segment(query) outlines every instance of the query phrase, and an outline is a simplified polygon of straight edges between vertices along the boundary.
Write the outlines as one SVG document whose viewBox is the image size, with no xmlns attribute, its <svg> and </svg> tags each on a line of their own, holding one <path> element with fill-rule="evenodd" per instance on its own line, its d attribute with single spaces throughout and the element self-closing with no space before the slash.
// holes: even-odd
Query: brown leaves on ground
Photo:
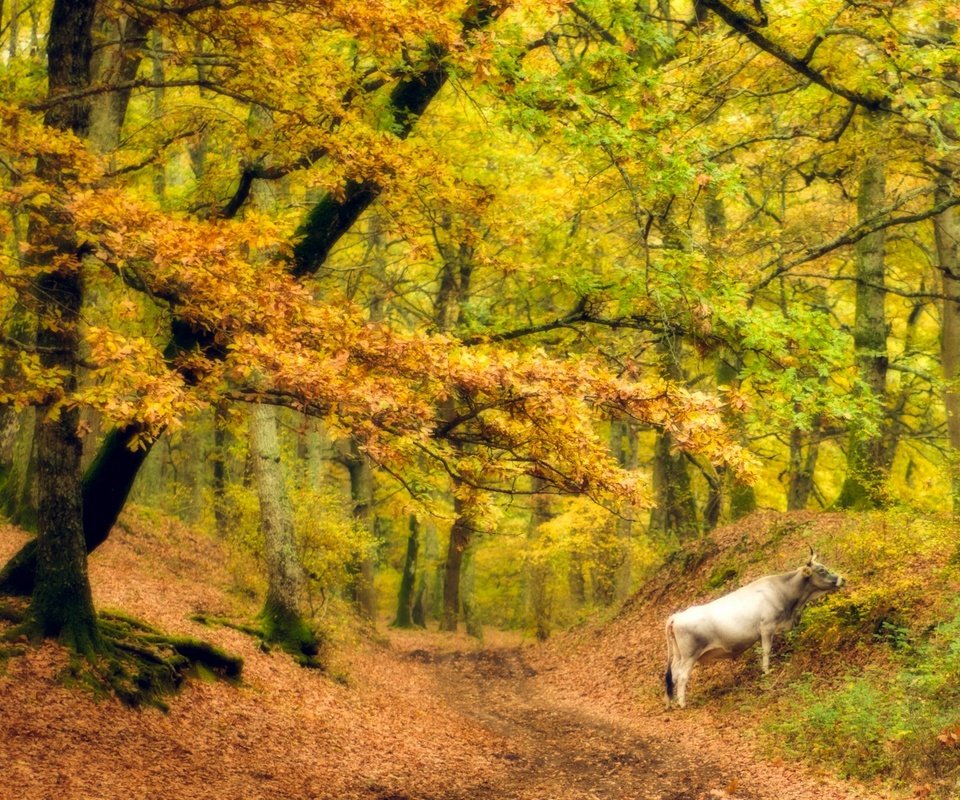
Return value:
<svg viewBox="0 0 960 800">
<path fill-rule="evenodd" d="M 219 544 L 177 525 L 133 520 L 90 559 L 98 606 L 121 609 L 170 631 L 207 639 L 246 659 L 242 686 L 192 681 L 164 715 L 153 709 L 133 710 L 60 683 L 65 654 L 51 643 L 9 661 L 0 679 L 0 800 L 147 798 L 151 800 L 309 798 L 391 800 L 632 800 L 724 800 L 876 797 L 790 766 L 762 761 L 738 729 L 738 721 L 703 706 L 665 714 L 660 701 L 662 600 L 629 610 L 605 629 L 565 635 L 549 648 L 518 647 L 518 638 L 492 633 L 485 649 L 468 639 L 421 632 L 390 632 L 391 646 L 342 641 L 335 671 L 347 675 L 344 682 L 298 667 L 285 655 L 260 653 L 254 640 L 230 628 L 206 629 L 188 619 L 197 610 L 238 616 L 254 614 L 256 601 L 235 591 Z M 15 551 L 24 538 L 16 529 L 0 528 L 0 559 Z"/>
</svg>

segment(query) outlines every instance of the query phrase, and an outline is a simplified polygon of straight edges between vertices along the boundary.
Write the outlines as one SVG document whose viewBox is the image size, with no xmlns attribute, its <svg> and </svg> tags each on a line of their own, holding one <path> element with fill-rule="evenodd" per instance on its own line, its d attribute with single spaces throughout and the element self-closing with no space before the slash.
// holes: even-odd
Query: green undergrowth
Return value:
<svg viewBox="0 0 960 800">
<path fill-rule="evenodd" d="M 841 774 L 861 779 L 884 779 L 899 784 L 930 784 L 937 797 L 960 797 L 960 606 L 954 616 L 909 646 L 899 644 L 884 662 L 877 658 L 828 681 L 809 673 L 792 683 L 778 701 L 765 729 L 790 756 L 834 766 Z"/>
</svg>

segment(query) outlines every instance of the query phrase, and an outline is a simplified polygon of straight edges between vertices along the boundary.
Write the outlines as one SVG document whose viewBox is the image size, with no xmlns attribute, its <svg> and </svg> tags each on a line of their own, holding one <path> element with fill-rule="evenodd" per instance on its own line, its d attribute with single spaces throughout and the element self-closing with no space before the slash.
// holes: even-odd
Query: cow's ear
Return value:
<svg viewBox="0 0 960 800">
<path fill-rule="evenodd" d="M 805 566 L 803 569 L 803 573 L 805 577 L 810 577 L 812 574 L 812 570 L 810 566 Z"/>
</svg>

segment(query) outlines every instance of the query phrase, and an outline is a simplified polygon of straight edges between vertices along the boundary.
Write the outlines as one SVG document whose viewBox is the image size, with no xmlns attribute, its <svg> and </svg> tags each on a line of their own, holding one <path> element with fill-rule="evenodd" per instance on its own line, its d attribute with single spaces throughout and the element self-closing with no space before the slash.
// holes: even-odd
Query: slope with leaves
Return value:
<svg viewBox="0 0 960 800">
<path fill-rule="evenodd" d="M 953 796 L 959 765 L 948 740 L 940 742 L 954 713 L 952 680 L 945 672 L 936 687 L 924 688 L 922 675 L 941 670 L 955 648 L 955 596 L 958 578 L 949 525 L 942 519 L 920 518 L 901 512 L 865 515 L 759 512 L 677 552 L 611 622 L 564 633 L 531 663 L 546 674 L 555 696 L 577 702 L 588 701 L 609 714 L 627 710 L 674 731 L 705 752 L 765 753 L 777 763 L 787 755 L 820 765 L 829 771 L 872 781 L 866 791 L 851 782 L 849 791 L 871 797 L 901 797 L 914 785 L 937 797 Z M 690 686 L 691 708 L 663 713 L 664 623 L 671 612 L 715 598 L 759 576 L 794 569 L 805 557 L 810 543 L 825 562 L 845 576 L 846 588 L 806 610 L 798 628 L 775 644 L 771 677 L 761 676 L 759 655 L 751 650 L 736 661 L 721 661 L 695 669 Z M 745 780 L 761 780 L 762 770 L 746 758 L 739 762 Z M 914 700 L 897 706 L 901 690 Z"/>
</svg>

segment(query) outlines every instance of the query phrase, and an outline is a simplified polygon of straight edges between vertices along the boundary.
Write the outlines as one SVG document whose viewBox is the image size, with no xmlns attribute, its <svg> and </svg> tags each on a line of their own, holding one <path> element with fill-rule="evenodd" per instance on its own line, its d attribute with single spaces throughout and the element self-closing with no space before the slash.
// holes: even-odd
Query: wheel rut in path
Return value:
<svg viewBox="0 0 960 800">
<path fill-rule="evenodd" d="M 439 696 L 459 713 L 501 740 L 495 756 L 503 762 L 504 783 L 470 800 L 663 800 L 758 800 L 754 794 L 734 789 L 733 779 L 722 766 L 706 763 L 669 740 L 669 730 L 661 737 L 647 736 L 629 724 L 594 714 L 587 705 L 579 707 L 550 698 L 518 649 L 441 653 L 420 649 L 407 653 L 409 659 L 432 666 Z"/>
</svg>

